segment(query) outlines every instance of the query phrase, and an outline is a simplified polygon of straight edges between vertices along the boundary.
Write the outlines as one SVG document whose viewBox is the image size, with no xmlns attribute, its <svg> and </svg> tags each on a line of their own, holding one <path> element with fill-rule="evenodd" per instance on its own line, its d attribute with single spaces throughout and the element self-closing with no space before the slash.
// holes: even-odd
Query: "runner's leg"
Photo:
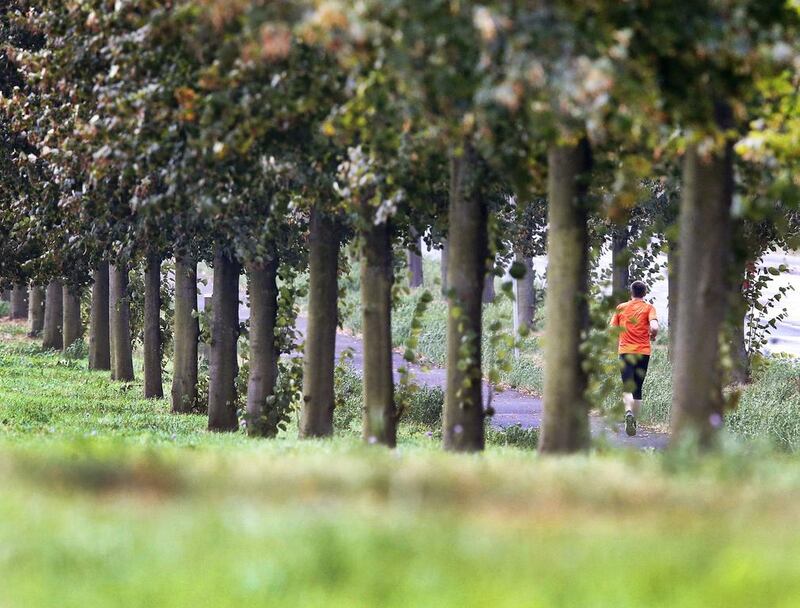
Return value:
<svg viewBox="0 0 800 608">
<path fill-rule="evenodd" d="M 636 387 L 635 391 L 632 395 L 632 410 L 635 417 L 638 418 L 642 407 L 642 390 L 649 366 L 649 355 L 641 355 L 637 357 L 634 371 Z"/>
</svg>

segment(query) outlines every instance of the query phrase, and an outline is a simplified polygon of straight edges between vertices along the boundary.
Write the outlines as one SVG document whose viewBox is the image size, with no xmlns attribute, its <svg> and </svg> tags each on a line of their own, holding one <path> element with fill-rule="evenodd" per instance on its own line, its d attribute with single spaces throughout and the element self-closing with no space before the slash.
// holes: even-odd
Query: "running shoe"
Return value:
<svg viewBox="0 0 800 608">
<path fill-rule="evenodd" d="M 626 412 L 625 419 L 625 429 L 628 436 L 635 436 L 637 431 L 637 423 L 634 415 L 630 410 Z"/>
</svg>

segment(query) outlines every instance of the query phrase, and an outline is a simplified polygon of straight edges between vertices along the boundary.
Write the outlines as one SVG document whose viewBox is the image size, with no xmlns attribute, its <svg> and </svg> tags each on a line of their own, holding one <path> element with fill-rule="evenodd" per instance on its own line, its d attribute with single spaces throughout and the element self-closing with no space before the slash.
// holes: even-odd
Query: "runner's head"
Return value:
<svg viewBox="0 0 800 608">
<path fill-rule="evenodd" d="M 645 283 L 637 280 L 631 284 L 630 289 L 632 297 L 637 298 L 643 298 L 647 293 L 647 287 Z"/>
</svg>

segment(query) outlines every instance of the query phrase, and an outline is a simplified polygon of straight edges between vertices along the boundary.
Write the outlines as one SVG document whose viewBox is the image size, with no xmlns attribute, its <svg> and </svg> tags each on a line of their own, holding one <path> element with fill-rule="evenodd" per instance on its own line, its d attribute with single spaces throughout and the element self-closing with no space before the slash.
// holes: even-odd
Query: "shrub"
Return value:
<svg viewBox="0 0 800 608">
<path fill-rule="evenodd" d="M 500 429 L 489 427 L 486 434 L 486 443 L 490 445 L 512 447 L 534 450 L 538 447 L 539 429 L 530 427 L 524 429 L 521 424 L 516 424 Z"/>
<path fill-rule="evenodd" d="M 335 369 L 335 382 L 336 404 L 334 411 L 334 426 L 337 433 L 356 434 L 361 432 L 363 412 L 363 383 L 362 376 L 346 363 L 340 363 Z M 401 413 L 400 424 L 420 427 L 424 430 L 437 431 L 441 426 L 444 398 L 444 392 L 437 387 L 415 385 L 408 388 L 396 386 L 395 400 L 398 405 L 402 404 L 403 408 Z"/>
<path fill-rule="evenodd" d="M 65 359 L 76 360 L 83 359 L 88 357 L 88 347 L 85 341 L 81 338 L 79 338 L 64 350 L 63 352 Z"/>
<path fill-rule="evenodd" d="M 737 408 L 726 417 L 727 426 L 733 434 L 749 440 L 765 439 L 779 449 L 793 452 L 800 451 L 800 364 L 795 360 L 775 358 L 766 360 L 754 370 L 754 382 L 743 389 L 739 399 Z"/>
</svg>

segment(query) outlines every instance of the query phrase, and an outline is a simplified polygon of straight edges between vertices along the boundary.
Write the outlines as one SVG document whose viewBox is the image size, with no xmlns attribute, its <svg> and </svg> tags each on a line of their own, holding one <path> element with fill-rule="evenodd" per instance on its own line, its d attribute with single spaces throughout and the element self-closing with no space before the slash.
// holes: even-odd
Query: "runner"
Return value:
<svg viewBox="0 0 800 608">
<path fill-rule="evenodd" d="M 625 429 L 628 436 L 635 436 L 637 427 L 637 418 L 641 409 L 643 384 L 647 373 L 651 351 L 651 341 L 656 338 L 659 328 L 655 307 L 643 300 L 647 292 L 647 286 L 641 281 L 635 281 L 630 286 L 632 300 L 619 305 L 611 321 L 611 326 L 621 328 L 618 348 L 623 386 L 623 401 L 625 408 Z"/>
</svg>

